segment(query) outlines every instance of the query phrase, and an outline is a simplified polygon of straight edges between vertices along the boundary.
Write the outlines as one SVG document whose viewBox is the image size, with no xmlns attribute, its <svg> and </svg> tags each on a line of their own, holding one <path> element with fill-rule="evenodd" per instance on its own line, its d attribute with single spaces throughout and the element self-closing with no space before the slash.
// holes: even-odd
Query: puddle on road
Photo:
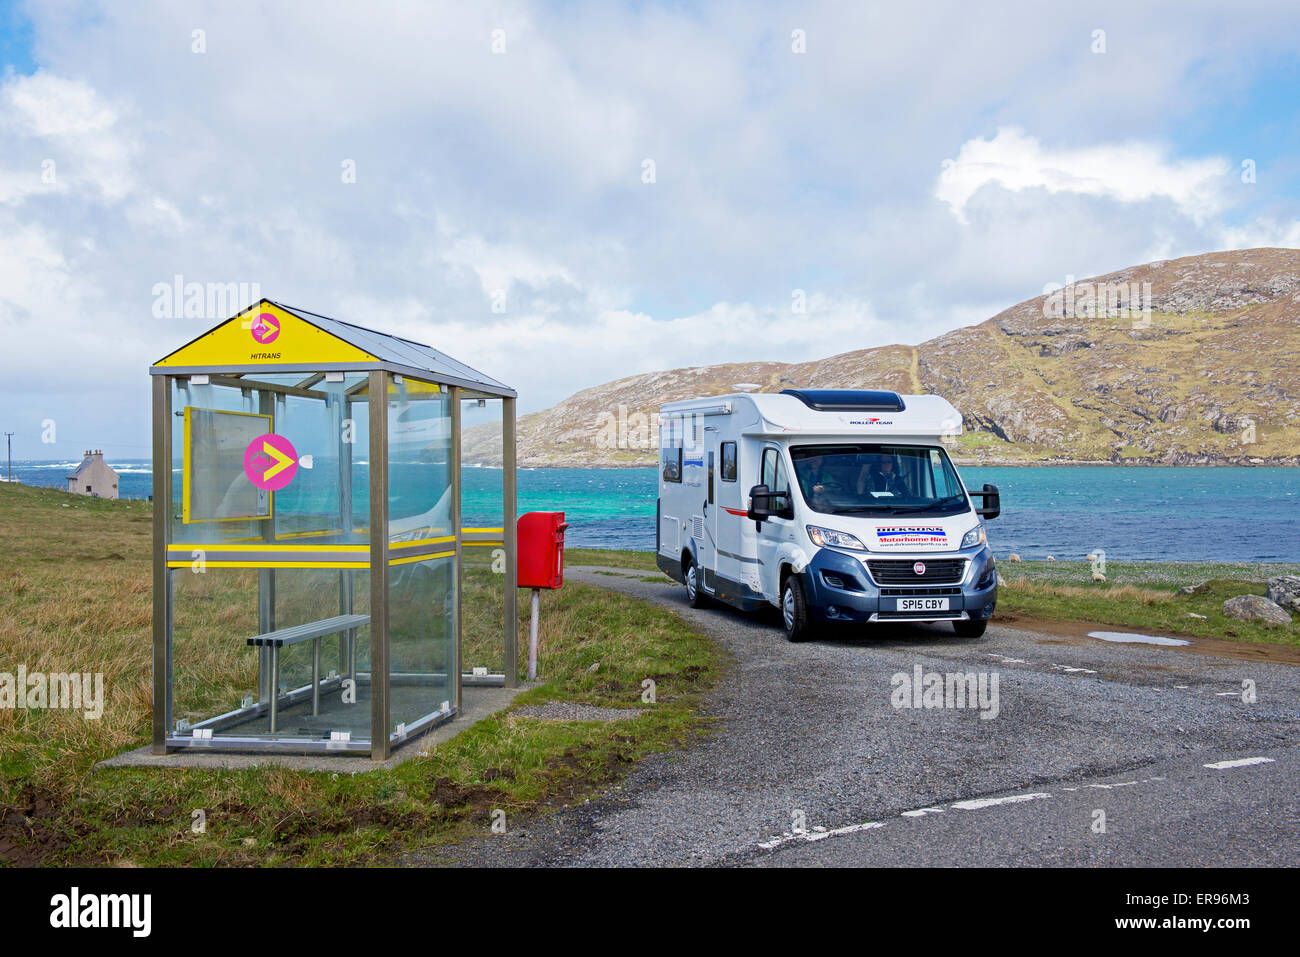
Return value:
<svg viewBox="0 0 1300 957">
<path fill-rule="evenodd" d="M 1124 632 L 1100 631 L 1090 631 L 1087 636 L 1106 641 L 1124 643 L 1140 643 L 1167 646 L 1184 646 L 1191 645 L 1190 641 L 1175 638 Z"/>
</svg>

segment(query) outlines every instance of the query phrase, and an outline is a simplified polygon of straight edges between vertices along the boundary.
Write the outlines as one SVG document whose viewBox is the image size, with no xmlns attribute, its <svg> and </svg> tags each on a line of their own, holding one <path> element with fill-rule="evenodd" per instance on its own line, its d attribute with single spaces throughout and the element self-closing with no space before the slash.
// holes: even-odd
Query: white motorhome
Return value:
<svg viewBox="0 0 1300 957">
<path fill-rule="evenodd" d="M 966 490 L 941 441 L 961 433 L 961 416 L 948 401 L 936 395 L 906 395 L 882 391 L 788 389 L 778 394 L 742 393 L 669 403 L 660 410 L 660 468 L 656 542 L 658 567 L 686 585 L 689 602 L 698 607 L 713 599 L 747 610 L 770 604 L 780 608 L 789 640 L 807 640 L 820 622 L 950 621 L 959 635 L 982 636 L 996 604 L 997 574 L 982 520 L 996 517 L 1000 507 L 997 487 Z"/>
</svg>

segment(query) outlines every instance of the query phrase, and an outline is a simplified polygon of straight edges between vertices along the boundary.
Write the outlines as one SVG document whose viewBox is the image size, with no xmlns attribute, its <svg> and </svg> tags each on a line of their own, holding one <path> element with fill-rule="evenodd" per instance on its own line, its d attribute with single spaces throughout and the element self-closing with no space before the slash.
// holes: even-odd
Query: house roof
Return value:
<svg viewBox="0 0 1300 957">
<path fill-rule="evenodd" d="M 116 478 L 117 472 L 103 460 L 102 453 L 87 453 L 80 464 L 71 472 L 67 474 L 66 479 L 78 478 L 84 473 L 90 472 L 96 466 Z"/>
<path fill-rule="evenodd" d="M 492 395 L 515 397 L 515 390 L 430 346 L 264 298 L 155 362 L 151 374 L 183 374 L 311 371 L 354 371 L 380 369 L 473 389 Z"/>
</svg>

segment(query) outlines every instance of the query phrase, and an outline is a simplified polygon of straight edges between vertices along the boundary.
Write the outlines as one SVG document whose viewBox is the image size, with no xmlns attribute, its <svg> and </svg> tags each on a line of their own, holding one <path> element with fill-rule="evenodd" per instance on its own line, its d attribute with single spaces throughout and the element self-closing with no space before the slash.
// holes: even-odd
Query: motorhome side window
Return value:
<svg viewBox="0 0 1300 957">
<path fill-rule="evenodd" d="M 788 492 L 789 486 L 784 467 L 778 449 L 770 447 L 763 450 L 761 481 L 772 492 Z"/>
<path fill-rule="evenodd" d="M 723 442 L 721 446 L 720 459 L 721 457 L 720 474 L 721 480 L 725 482 L 737 482 L 737 444 L 733 442 Z"/>
<path fill-rule="evenodd" d="M 930 462 L 931 476 L 936 497 L 941 498 L 949 497 L 959 494 L 962 490 L 955 473 L 947 464 L 941 453 L 936 449 L 932 449 L 930 453 Z"/>
<path fill-rule="evenodd" d="M 664 481 L 678 483 L 682 482 L 683 450 L 682 418 L 673 416 L 668 416 L 661 419 L 660 441 L 661 453 L 661 473 Z"/>
</svg>

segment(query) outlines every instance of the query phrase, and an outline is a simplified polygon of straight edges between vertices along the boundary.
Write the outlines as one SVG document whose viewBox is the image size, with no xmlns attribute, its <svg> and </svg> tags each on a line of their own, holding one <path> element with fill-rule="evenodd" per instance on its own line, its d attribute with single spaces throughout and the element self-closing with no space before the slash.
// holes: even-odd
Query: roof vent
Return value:
<svg viewBox="0 0 1300 957">
<path fill-rule="evenodd" d="M 906 408 L 901 396 L 897 392 L 882 390 L 805 390 L 785 389 L 780 394 L 793 396 L 811 408 L 818 411 L 881 411 L 900 412 Z"/>
</svg>

